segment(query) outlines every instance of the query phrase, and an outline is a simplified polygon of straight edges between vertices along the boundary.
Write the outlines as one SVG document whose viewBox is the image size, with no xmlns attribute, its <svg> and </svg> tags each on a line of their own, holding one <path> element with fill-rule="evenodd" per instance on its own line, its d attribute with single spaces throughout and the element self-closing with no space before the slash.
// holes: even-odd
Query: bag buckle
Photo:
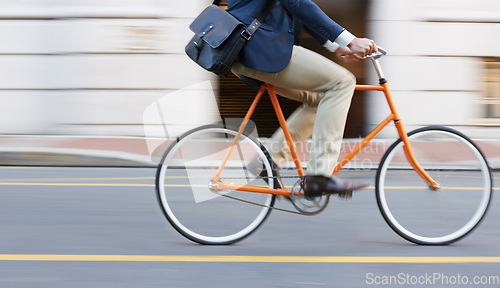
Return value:
<svg viewBox="0 0 500 288">
<path fill-rule="evenodd" d="M 246 31 L 248 30 L 243 30 L 241 33 L 242 38 L 243 38 L 247 41 L 249 41 L 251 39 L 252 35 L 248 32 Z"/>
</svg>

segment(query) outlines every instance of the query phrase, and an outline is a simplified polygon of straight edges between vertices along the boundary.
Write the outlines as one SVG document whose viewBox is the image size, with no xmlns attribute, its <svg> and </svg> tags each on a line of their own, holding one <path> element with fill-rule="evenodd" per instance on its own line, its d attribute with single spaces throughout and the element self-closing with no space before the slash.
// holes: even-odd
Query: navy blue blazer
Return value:
<svg viewBox="0 0 500 288">
<path fill-rule="evenodd" d="M 287 66 L 290 60 L 294 43 L 296 30 L 303 23 L 305 28 L 320 44 L 324 44 L 327 40 L 334 41 L 345 29 L 331 19 L 314 3 L 310 0 L 280 0 L 261 26 L 246 45 L 239 56 L 238 61 L 247 67 L 260 71 L 274 73 L 279 72 Z M 251 23 L 260 13 L 263 9 L 267 0 L 228 0 L 228 12 L 247 25 Z"/>
</svg>

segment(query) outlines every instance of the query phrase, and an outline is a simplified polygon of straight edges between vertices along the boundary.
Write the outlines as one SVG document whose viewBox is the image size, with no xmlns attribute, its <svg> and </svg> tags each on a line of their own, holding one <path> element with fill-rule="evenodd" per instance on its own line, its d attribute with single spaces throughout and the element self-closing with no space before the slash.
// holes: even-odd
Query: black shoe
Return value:
<svg viewBox="0 0 500 288">
<path fill-rule="evenodd" d="M 304 182 L 304 189 L 305 197 L 311 198 L 321 196 L 324 194 L 345 194 L 351 191 L 367 187 L 369 183 L 365 181 L 355 180 L 349 180 L 340 178 L 336 176 L 332 176 L 329 178 L 322 176 L 316 176 L 306 175 Z"/>
</svg>

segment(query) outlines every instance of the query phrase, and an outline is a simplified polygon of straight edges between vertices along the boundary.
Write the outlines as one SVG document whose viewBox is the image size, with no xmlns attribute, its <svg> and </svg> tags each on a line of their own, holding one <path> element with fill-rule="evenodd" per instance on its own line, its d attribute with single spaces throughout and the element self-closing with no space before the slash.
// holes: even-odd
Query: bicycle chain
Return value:
<svg viewBox="0 0 500 288">
<path fill-rule="evenodd" d="M 273 207 L 268 206 L 253 202 L 245 200 L 231 196 L 222 194 L 216 192 L 212 192 L 217 194 L 220 196 L 228 198 L 234 200 L 239 201 L 244 203 L 253 205 L 261 207 L 279 211 L 283 212 L 287 212 L 292 214 L 303 215 L 307 216 L 307 215 L 296 211 Z"/>
<path fill-rule="evenodd" d="M 253 202 L 227 195 L 215 192 L 212 192 L 221 196 L 234 200 L 253 205 L 265 208 L 270 208 L 270 209 L 288 213 L 300 215 L 307 216 L 306 214 L 291 210 L 268 206 Z M 300 176 L 288 176 L 276 177 L 278 176 L 271 177 L 268 176 L 264 177 L 256 177 L 253 179 L 278 179 L 278 178 L 282 179 L 301 178 Z M 223 178 L 220 178 L 220 180 L 225 179 L 248 179 L 248 177 L 227 177 Z"/>
</svg>

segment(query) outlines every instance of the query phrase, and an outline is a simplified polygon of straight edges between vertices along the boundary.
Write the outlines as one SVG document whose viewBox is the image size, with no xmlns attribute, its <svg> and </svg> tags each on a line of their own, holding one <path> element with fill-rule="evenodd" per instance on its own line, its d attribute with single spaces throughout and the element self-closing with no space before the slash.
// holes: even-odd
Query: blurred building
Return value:
<svg viewBox="0 0 500 288">
<path fill-rule="evenodd" d="M 369 34 L 383 47 L 387 48 L 391 55 L 384 60 L 386 75 L 391 84 L 406 125 L 412 128 L 424 125 L 441 125 L 454 126 L 474 137 L 498 137 L 499 132 L 496 127 L 500 126 L 500 80 L 499 73 L 500 51 L 498 47 L 500 43 L 500 2 L 495 0 L 470 1 L 460 0 L 423 0 L 419 1 L 403 0 L 371 0 L 370 5 L 370 12 L 367 23 Z M 369 107 L 370 121 L 380 119 L 384 104 L 382 100 L 370 97 Z"/>
<path fill-rule="evenodd" d="M 208 1 L 196 0 L 182 1 L 156 0 L 0 0 L 0 97 L 2 104 L 0 108 L 0 133 L 120 135 L 143 135 L 143 113 L 150 104 L 178 90 L 211 79 L 211 75 L 198 69 L 184 54 L 182 43 L 186 43 L 190 34 L 188 27 L 193 18 L 207 5 Z M 178 106 L 177 110 L 188 109 L 197 103 L 196 99 L 177 99 L 171 102 L 172 107 Z M 189 113 L 184 113 L 185 119 L 171 119 L 170 126 L 193 126 L 201 123 L 193 123 Z"/>
<path fill-rule="evenodd" d="M 212 1 L 202 0 L 0 0 L 0 100 L 0 133 L 45 134 L 131 135 L 143 136 L 144 111 L 152 111 L 152 104 L 161 102 L 168 107 L 148 119 L 148 125 L 163 129 L 162 122 L 167 124 L 170 136 L 208 121 L 215 121 L 212 99 L 207 100 L 207 91 L 213 87 L 218 90 L 218 108 L 223 117 L 241 117 L 254 93 L 235 78 L 218 79 L 200 69 L 183 54 L 183 47 L 192 35 L 188 27 L 193 18 Z M 410 129 L 425 125 L 453 125 L 475 137 L 495 137 L 492 128 L 500 126 L 500 55 L 498 35 L 500 31 L 500 4 L 498 0 L 467 1 L 463 0 L 316 0 L 318 4 L 334 19 L 357 35 L 373 38 L 391 54 L 381 61 L 405 123 Z M 387 110 L 383 97 L 366 93 L 356 95 L 350 115 L 346 137 L 357 137 L 364 134 L 386 116 Z M 270 104 L 265 99 L 255 118 L 260 135 L 267 136 L 277 127 Z M 377 82 L 368 62 L 349 67 L 361 82 Z M 309 38 L 305 36 L 304 45 L 330 56 Z M 282 100 L 286 114 L 292 112 L 298 103 Z M 178 94 L 183 88 L 193 93 Z"/>
</svg>

